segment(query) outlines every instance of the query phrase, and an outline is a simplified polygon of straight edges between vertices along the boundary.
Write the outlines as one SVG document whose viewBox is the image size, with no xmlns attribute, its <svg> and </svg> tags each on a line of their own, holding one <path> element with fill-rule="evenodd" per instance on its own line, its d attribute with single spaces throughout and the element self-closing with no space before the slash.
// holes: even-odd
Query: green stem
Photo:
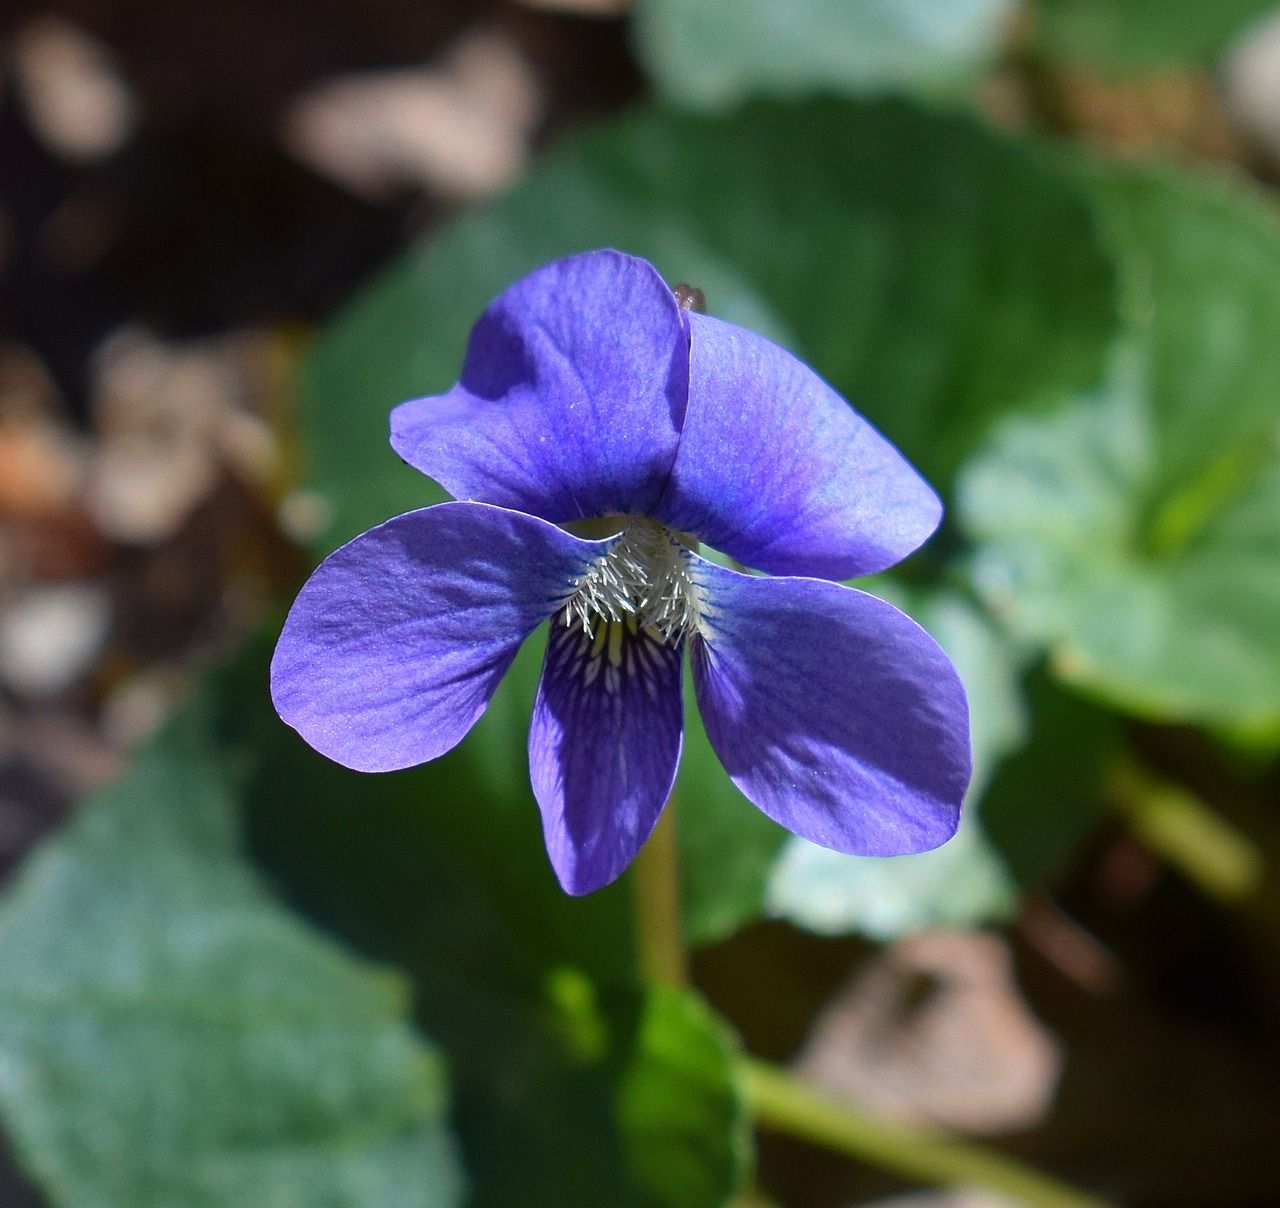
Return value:
<svg viewBox="0 0 1280 1208">
<path fill-rule="evenodd" d="M 915 1181 L 938 1186 L 987 1188 L 1034 1208 L 1109 1208 L 1106 1203 L 1036 1171 L 1004 1154 L 935 1129 L 926 1129 L 889 1121 L 819 1090 L 785 1069 L 746 1056 L 740 1060 L 739 1070 L 750 1106 L 758 1122 L 794 1136 L 887 1169 Z"/>
<path fill-rule="evenodd" d="M 638 960 L 642 974 L 648 982 L 677 987 L 688 985 L 688 962 L 681 929 L 674 792 L 667 802 L 655 830 L 639 853 L 634 866 L 633 887 L 636 911 Z"/>
<path fill-rule="evenodd" d="M 1113 769 L 1108 783 L 1109 797 L 1143 845 L 1178 870 L 1208 896 L 1228 905 L 1247 905 L 1259 896 L 1265 885 L 1265 859 L 1259 846 L 1186 788 L 1157 778 L 1131 760 L 1123 760 Z"/>
<path fill-rule="evenodd" d="M 1274 839 L 1268 840 L 1265 818 L 1245 830 L 1184 786 L 1159 778 L 1131 759 L 1123 759 L 1112 771 L 1107 784 L 1110 804 L 1124 818 L 1131 832 L 1146 849 L 1177 871 L 1209 899 L 1237 912 L 1267 956 L 1259 968 L 1280 989 L 1273 955 L 1280 942 L 1280 898 L 1267 891 L 1279 866 Z"/>
</svg>

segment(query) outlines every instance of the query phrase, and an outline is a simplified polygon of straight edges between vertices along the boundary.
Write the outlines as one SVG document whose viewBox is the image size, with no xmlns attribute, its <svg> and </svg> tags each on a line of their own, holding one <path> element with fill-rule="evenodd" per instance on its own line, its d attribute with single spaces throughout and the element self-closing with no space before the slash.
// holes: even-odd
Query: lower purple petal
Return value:
<svg viewBox="0 0 1280 1208">
<path fill-rule="evenodd" d="M 541 810 L 548 854 L 565 891 L 584 895 L 612 882 L 626 869 L 651 832 L 674 783 L 682 745 L 681 649 L 625 622 L 598 622 L 593 636 L 556 618 L 551 625 L 544 669 L 537 693 L 529 741 L 531 779 Z"/>
<path fill-rule="evenodd" d="M 347 767 L 363 771 L 385 771 L 414 765 L 437 757 L 457 744 L 480 716 L 524 639 L 564 601 L 585 569 L 611 543 L 583 541 L 537 518 L 484 504 L 447 503 L 398 516 L 357 537 L 327 558 L 302 588 L 288 616 L 271 664 L 271 691 L 278 713 L 315 749 Z"/>
<path fill-rule="evenodd" d="M 786 828 L 817 844 L 847 853 L 885 856 L 913 853 L 938 846 L 954 834 L 971 768 L 967 704 L 962 684 L 946 656 L 924 630 L 886 602 L 836 583 L 800 578 L 760 578 L 739 574 L 699 560 L 698 571 L 705 604 L 704 633 L 691 647 L 697 697 L 711 743 L 736 785 L 755 805 Z"/>
</svg>

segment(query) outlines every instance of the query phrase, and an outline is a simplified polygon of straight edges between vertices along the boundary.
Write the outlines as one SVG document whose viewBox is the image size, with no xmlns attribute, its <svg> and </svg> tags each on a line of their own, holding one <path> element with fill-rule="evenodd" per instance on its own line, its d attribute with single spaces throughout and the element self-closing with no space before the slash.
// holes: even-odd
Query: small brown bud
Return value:
<svg viewBox="0 0 1280 1208">
<path fill-rule="evenodd" d="M 683 310 L 705 313 L 706 309 L 706 300 L 703 291 L 686 283 L 679 283 L 674 286 L 673 292 L 678 305 Z"/>
</svg>

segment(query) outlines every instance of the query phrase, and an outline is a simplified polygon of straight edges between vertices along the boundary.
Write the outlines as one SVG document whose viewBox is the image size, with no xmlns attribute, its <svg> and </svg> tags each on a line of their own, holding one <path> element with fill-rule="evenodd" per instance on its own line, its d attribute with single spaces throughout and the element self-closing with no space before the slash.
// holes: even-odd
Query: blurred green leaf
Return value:
<svg viewBox="0 0 1280 1208">
<path fill-rule="evenodd" d="M 1022 889 L 1035 888 L 1051 878 L 1105 814 L 1104 780 L 1121 740 L 1116 719 L 1058 686 L 1041 667 L 1024 678 L 1023 691 L 1030 726 L 1026 741 L 1001 762 L 982 798 L 980 813 L 985 838 L 999 857 L 1007 875 Z"/>
<path fill-rule="evenodd" d="M 733 1037 L 694 995 L 635 984 L 630 896 L 625 882 L 583 900 L 565 896 L 551 875 L 524 769 L 525 732 L 537 652 L 529 649 L 481 723 L 481 741 L 414 772 L 380 777 L 352 774 L 307 749 L 272 713 L 265 692 L 266 647 L 256 643 L 170 729 L 125 781 L 90 804 L 72 830 L 38 857 L 0 919 L 0 1106 L 24 1159 L 59 1202 L 113 1205 L 447 1205 L 460 1202 L 461 1175 L 444 1123 L 443 1075 L 433 1054 L 406 1024 L 411 986 L 416 1018 L 449 1055 L 455 1129 L 474 1206 L 610 1204 L 619 1208 L 719 1208 L 740 1184 L 750 1161 L 750 1134 L 733 1071 Z M 371 971 L 307 928 L 265 892 L 239 837 L 247 820 L 253 852 L 293 901 L 400 974 Z"/>
<path fill-rule="evenodd" d="M 756 104 L 723 119 L 660 112 L 638 115 L 571 142 L 506 199 L 469 216 L 406 257 L 366 291 L 320 339 L 303 378 L 304 430 L 310 484 L 331 507 L 332 523 L 321 544 L 330 545 L 395 513 L 441 498 L 425 479 L 398 463 L 387 443 L 387 414 L 404 398 L 448 389 L 459 372 L 468 330 L 490 298 L 525 271 L 572 250 L 611 245 L 648 257 L 673 281 L 691 281 L 707 290 L 711 312 L 779 337 L 849 396 L 940 488 L 1006 407 L 1044 403 L 1096 381 L 1116 327 L 1114 272 L 1082 189 L 1030 144 L 998 137 L 969 120 L 887 102 L 814 101 L 801 104 Z"/>
<path fill-rule="evenodd" d="M 676 797 L 682 923 L 686 941 L 694 945 L 721 940 L 762 913 L 770 870 L 789 836 L 783 828 L 766 816 L 736 790 L 712 749 L 693 698 L 692 684 L 686 684 L 685 739 Z"/>
<path fill-rule="evenodd" d="M 318 1208 L 460 1204 L 462 1182 L 445 1122 L 445 1078 L 435 1053 L 407 1026 L 408 990 L 401 978 L 365 966 L 292 917 L 273 900 L 244 859 L 230 753 L 220 744 L 216 696 L 199 699 L 144 753 L 130 775 L 86 804 L 77 820 L 29 863 L 0 916 L 0 1106 L 20 1157 L 55 1203 L 123 1208 L 267 1205 Z"/>
<path fill-rule="evenodd" d="M 1200 0 L 1038 0 L 1036 34 L 1038 47 L 1051 58 L 1089 63 L 1117 70 L 1149 69 L 1210 60 L 1253 21 L 1275 9 L 1275 0 L 1219 0 L 1215 3 L 1204 3 Z"/>
<path fill-rule="evenodd" d="M 964 477 L 961 502 L 965 524 L 982 544 L 973 565 L 974 583 L 993 609 L 1019 633 L 1051 647 L 1057 673 L 1130 710 L 1158 718 L 1239 726 L 1265 726 L 1280 716 L 1280 436 L 1276 384 L 1280 379 L 1280 221 L 1257 197 L 1223 180 L 1185 177 L 1168 170 L 1097 171 L 1096 188 L 1123 255 L 1129 331 L 1105 386 L 1050 416 L 1010 419 Z"/>
<path fill-rule="evenodd" d="M 941 847 L 919 854 L 876 859 L 839 854 L 796 838 L 789 840 L 770 876 L 767 913 L 821 935 L 860 934 L 882 942 L 935 926 L 966 927 L 1012 916 L 1017 900 L 1017 888 L 970 806 L 955 836 Z"/>
<path fill-rule="evenodd" d="M 1280 300 L 1275 285 L 1280 268 L 1280 218 L 1271 199 L 1228 176 L 1194 175 L 1172 169 L 1097 169 L 1088 175 L 1122 262 L 1122 284 L 1128 325 L 1147 352 L 1145 392 L 1151 411 L 1151 460 L 1142 501 L 1152 540 L 1167 548 L 1192 537 L 1196 522 L 1216 510 L 1257 466 L 1249 461 L 1276 452 L 1280 369 Z"/>
<path fill-rule="evenodd" d="M 685 736 L 675 801 L 679 855 L 679 886 L 682 923 L 686 942 L 695 945 L 721 940 L 761 914 L 770 870 L 789 833 L 755 807 L 734 788 L 710 743 L 695 702 L 691 670 L 685 667 Z"/>
<path fill-rule="evenodd" d="M 786 93 L 826 90 L 867 93 L 953 85 L 987 64 L 998 51 L 1014 6 L 1013 0 L 792 0 L 784 6 L 768 0 L 641 0 L 634 13 L 639 52 L 663 93 L 680 102 L 703 106 L 724 106 L 757 92 Z"/>
<path fill-rule="evenodd" d="M 615 1099 L 620 1124 L 627 1139 L 625 1165 L 650 1203 L 688 1208 L 726 1203 L 726 1190 L 739 1190 L 751 1159 L 751 1122 L 735 1078 L 726 1068 L 726 1052 L 737 1044 L 725 1027 L 701 1001 L 686 993 L 655 986 L 648 994 L 638 1033 L 637 1056 L 622 1076 Z M 728 1149 L 720 1138 L 731 1140 Z"/>
<path fill-rule="evenodd" d="M 732 1071 L 731 1042 L 722 1025 L 692 995 L 642 990 L 635 984 L 634 920 L 628 879 L 585 898 L 569 897 L 558 887 L 543 848 L 538 812 L 528 785 L 525 753 L 529 711 L 540 658 L 539 642 L 528 644 L 469 740 L 437 762 L 403 773 L 371 777 L 348 772 L 316 755 L 278 724 L 259 753 L 248 795 L 258 852 L 297 901 L 357 945 L 406 970 L 415 982 L 419 1019 L 449 1056 L 455 1093 L 455 1117 L 476 1208 L 609 1204 L 621 1208 L 713 1208 L 725 1202 L 742 1179 L 751 1149 Z"/>
</svg>

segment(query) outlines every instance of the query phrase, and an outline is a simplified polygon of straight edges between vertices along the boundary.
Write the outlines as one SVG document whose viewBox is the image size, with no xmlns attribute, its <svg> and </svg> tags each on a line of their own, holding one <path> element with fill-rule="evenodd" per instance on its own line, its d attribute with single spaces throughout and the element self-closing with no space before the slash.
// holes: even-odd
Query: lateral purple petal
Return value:
<svg viewBox="0 0 1280 1208">
<path fill-rule="evenodd" d="M 591 637 L 579 627 L 567 627 L 557 618 L 552 622 L 544 668 L 535 703 L 529 741 L 531 780 L 541 809 L 547 850 L 562 887 L 571 894 L 587 894 L 615 880 L 628 866 L 653 829 L 674 782 L 682 744 L 681 651 L 621 622 L 599 623 Z"/>
<path fill-rule="evenodd" d="M 814 579 L 770 579 L 742 575 L 698 560 L 706 608 L 706 634 L 690 644 L 697 695 L 710 741 L 733 781 L 756 806 L 786 828 L 817 844 L 851 854 L 885 856 L 918 852 L 938 846 L 954 834 L 971 770 L 967 707 L 963 687 L 950 662 L 926 632 L 889 604 L 853 589 Z"/>
<path fill-rule="evenodd" d="M 392 446 L 408 462 L 461 499 L 474 499 L 519 509 L 556 522 L 614 513 L 649 512 L 656 503 L 672 465 L 687 397 L 688 352 L 685 331 L 672 292 L 648 262 L 614 251 L 595 251 L 552 262 L 514 284 L 492 303 L 472 331 L 460 381 L 448 394 L 403 403 L 391 414 Z"/>
<path fill-rule="evenodd" d="M 385 772 L 437 758 L 460 741 L 480 716 L 524 639 L 566 599 L 579 575 L 611 542 L 584 542 L 537 518 L 483 504 L 447 503 L 398 516 L 352 540 L 321 563 L 296 598 L 276 648 L 271 667 L 271 691 L 278 713 L 314 748 L 348 768 Z"/>
<path fill-rule="evenodd" d="M 689 399 L 680 446 L 658 518 L 732 555 L 742 563 L 771 573 L 841 579 L 877 572 L 899 562 L 933 533 L 942 514 L 939 499 L 898 451 L 807 366 L 766 338 L 707 316 L 692 312 Z"/>
</svg>

